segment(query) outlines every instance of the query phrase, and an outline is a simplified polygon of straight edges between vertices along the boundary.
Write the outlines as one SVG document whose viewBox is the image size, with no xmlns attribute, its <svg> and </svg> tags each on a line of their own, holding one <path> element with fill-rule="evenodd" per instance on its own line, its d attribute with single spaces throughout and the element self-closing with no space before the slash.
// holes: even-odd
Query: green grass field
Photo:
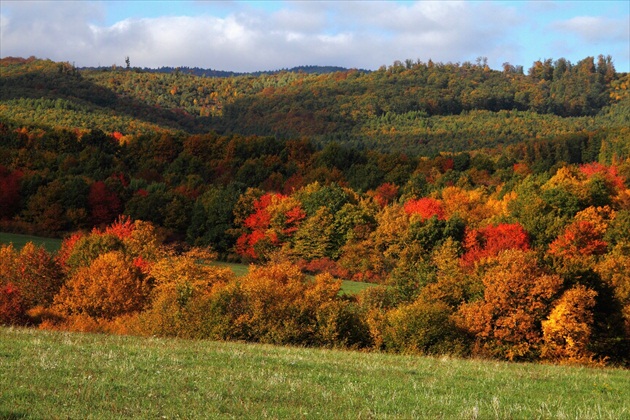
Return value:
<svg viewBox="0 0 630 420">
<path fill-rule="evenodd" d="M 43 246 L 50 252 L 57 252 L 61 246 L 61 239 L 49 238 L 27 235 L 0 232 L 0 244 L 10 244 L 12 243 L 15 248 L 20 249 L 29 242 L 33 242 L 36 246 Z"/>
<path fill-rule="evenodd" d="M 342 283 L 341 292 L 350 295 L 357 294 L 363 290 L 372 287 L 376 286 L 376 284 L 372 283 L 359 282 L 347 280 L 343 280 Z"/>
<path fill-rule="evenodd" d="M 444 419 L 617 419 L 630 418 L 630 372 L 622 370 L 435 358 L 247 344 L 65 333 L 0 327 L 0 418 L 22 419 L 43 418 L 291 418 L 336 419 L 399 418 Z"/>
<path fill-rule="evenodd" d="M 243 276 L 247 274 L 249 270 L 249 266 L 247 264 L 231 263 L 219 261 L 213 261 L 212 260 L 211 265 L 222 267 L 227 267 L 231 269 L 236 276 Z"/>
<path fill-rule="evenodd" d="M 375 286 L 375 284 L 371 283 L 360 282 L 345 280 L 342 281 L 341 293 L 348 294 L 348 295 L 357 294 L 363 290 L 367 288 Z M 245 264 L 231 263 L 215 261 L 211 263 L 213 265 L 231 268 L 235 275 L 240 276 L 246 275 L 248 271 L 249 266 Z"/>
</svg>

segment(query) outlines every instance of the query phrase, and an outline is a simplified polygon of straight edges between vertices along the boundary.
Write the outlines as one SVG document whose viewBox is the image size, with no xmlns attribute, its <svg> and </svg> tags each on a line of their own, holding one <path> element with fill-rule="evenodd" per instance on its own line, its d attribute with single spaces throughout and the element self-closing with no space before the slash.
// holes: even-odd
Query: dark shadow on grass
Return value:
<svg viewBox="0 0 630 420">
<path fill-rule="evenodd" d="M 26 413 L 16 412 L 12 412 L 8 411 L 0 410 L 0 420 L 14 420 L 27 418 L 27 414 Z"/>
</svg>

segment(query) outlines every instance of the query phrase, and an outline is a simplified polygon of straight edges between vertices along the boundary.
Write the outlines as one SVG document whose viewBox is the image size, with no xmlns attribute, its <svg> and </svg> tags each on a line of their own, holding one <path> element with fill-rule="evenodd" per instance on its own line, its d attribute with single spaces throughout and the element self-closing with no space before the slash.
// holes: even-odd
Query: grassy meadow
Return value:
<svg viewBox="0 0 630 420">
<path fill-rule="evenodd" d="M 50 238 L 28 235 L 10 233 L 0 232 L 0 244 L 13 244 L 14 248 L 20 249 L 29 242 L 33 242 L 36 246 L 44 246 L 48 252 L 54 253 L 60 249 L 62 240 L 60 239 Z"/>
<path fill-rule="evenodd" d="M 367 288 L 375 286 L 375 284 L 373 283 L 360 282 L 348 280 L 343 280 L 340 294 L 341 293 L 350 295 L 357 294 L 363 290 Z M 211 264 L 218 266 L 225 267 L 229 267 L 233 271 L 236 276 L 243 276 L 247 274 L 249 269 L 249 265 L 244 264 L 215 261 Z"/>
<path fill-rule="evenodd" d="M 621 419 L 630 417 L 630 373 L 625 370 L 510 363 L 394 355 L 236 343 L 78 334 L 0 327 L 0 418 L 305 418 L 366 419 L 370 418 L 493 419 Z"/>
</svg>

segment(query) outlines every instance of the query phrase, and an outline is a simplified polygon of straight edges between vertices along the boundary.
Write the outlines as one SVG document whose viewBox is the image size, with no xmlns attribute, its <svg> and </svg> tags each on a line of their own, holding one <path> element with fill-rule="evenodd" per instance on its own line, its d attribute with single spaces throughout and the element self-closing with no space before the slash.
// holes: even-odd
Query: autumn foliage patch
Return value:
<svg viewBox="0 0 630 420">
<path fill-rule="evenodd" d="M 483 258 L 493 257 L 498 255 L 502 251 L 513 249 L 525 251 L 529 249 L 529 238 L 527 233 L 521 225 L 517 223 L 515 224 L 500 224 L 496 226 L 491 225 L 483 228 L 475 229 L 471 229 L 466 232 L 464 243 L 464 248 L 466 251 L 462 257 L 463 263 L 470 264 Z"/>
</svg>

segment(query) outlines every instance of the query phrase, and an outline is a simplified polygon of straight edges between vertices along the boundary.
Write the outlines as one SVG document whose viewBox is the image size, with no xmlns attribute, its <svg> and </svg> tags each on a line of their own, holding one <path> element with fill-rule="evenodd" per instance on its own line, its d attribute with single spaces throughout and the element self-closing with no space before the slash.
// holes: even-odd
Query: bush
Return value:
<svg viewBox="0 0 630 420">
<path fill-rule="evenodd" d="M 22 325 L 26 324 L 28 319 L 26 315 L 26 306 L 19 289 L 11 283 L 7 283 L 7 284 L 0 286 L 0 325 Z"/>
<path fill-rule="evenodd" d="M 142 310 L 147 302 L 151 286 L 139 268 L 120 251 L 116 251 L 103 254 L 97 257 L 89 266 L 80 268 L 71 276 L 55 298 L 55 307 L 60 313 L 68 316 L 77 315 L 86 315 L 95 319 L 102 318 L 110 320 L 122 315 Z"/>
<path fill-rule="evenodd" d="M 49 253 L 42 247 L 38 247 L 31 243 L 27 243 L 19 252 L 14 249 L 12 245 L 6 245 L 0 246 L 0 279 L 2 315 L 0 315 L 1 322 L 9 324 L 39 323 L 39 318 L 31 318 L 27 315 L 29 310 L 35 307 L 49 307 L 64 281 L 60 267 Z"/>
<path fill-rule="evenodd" d="M 452 310 L 444 303 L 430 303 L 419 300 L 411 304 L 402 306 L 387 313 L 385 317 L 383 331 L 383 342 L 386 349 L 393 351 L 404 353 L 431 354 L 450 354 L 463 355 L 466 350 L 466 334 L 458 329 L 452 319 Z"/>
<path fill-rule="evenodd" d="M 150 335 L 173 336 L 192 338 L 203 338 L 224 339 L 232 337 L 218 337 L 208 319 L 213 317 L 212 303 L 215 297 L 214 292 L 233 279 L 234 275 L 229 268 L 214 267 L 198 262 L 200 255 L 196 249 L 182 255 L 171 255 L 158 260 L 151 268 L 150 273 L 155 282 L 155 287 L 151 295 L 151 302 L 147 310 L 139 316 L 136 328 L 140 334 Z"/>
</svg>

